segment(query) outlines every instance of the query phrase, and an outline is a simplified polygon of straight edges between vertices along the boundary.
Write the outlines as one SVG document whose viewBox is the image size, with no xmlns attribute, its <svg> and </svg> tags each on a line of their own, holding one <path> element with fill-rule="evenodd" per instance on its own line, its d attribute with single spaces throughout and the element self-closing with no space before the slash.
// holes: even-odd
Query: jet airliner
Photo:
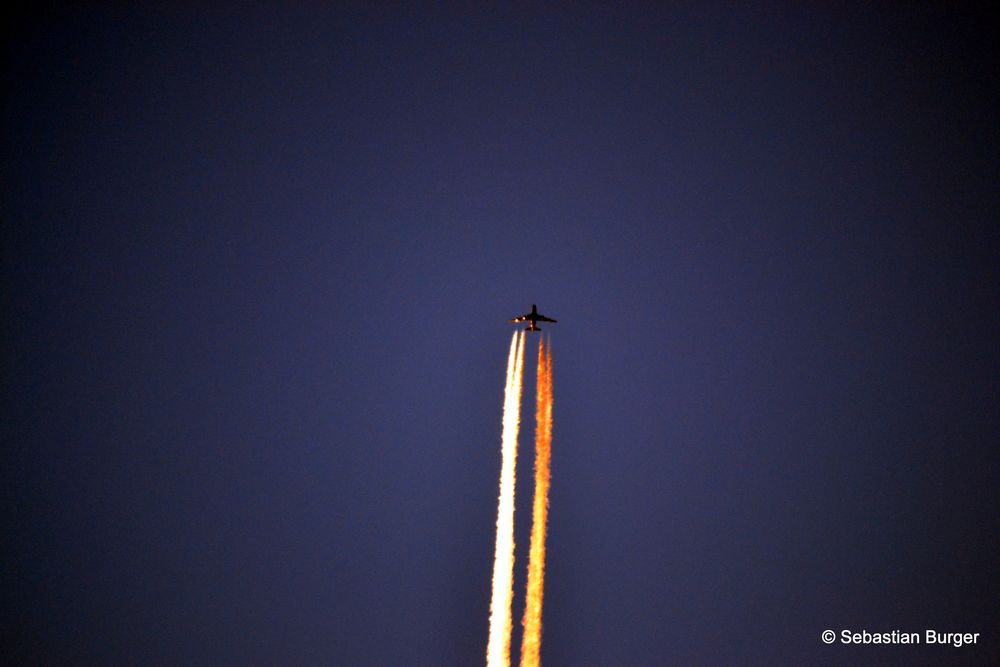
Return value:
<svg viewBox="0 0 1000 667">
<path fill-rule="evenodd" d="M 529 326 L 524 330 L 529 331 L 538 331 L 541 329 L 537 326 L 537 322 L 551 322 L 555 324 L 556 320 L 547 317 L 538 313 L 536 305 L 532 304 L 532 312 L 514 318 L 510 322 L 529 322 Z"/>
</svg>

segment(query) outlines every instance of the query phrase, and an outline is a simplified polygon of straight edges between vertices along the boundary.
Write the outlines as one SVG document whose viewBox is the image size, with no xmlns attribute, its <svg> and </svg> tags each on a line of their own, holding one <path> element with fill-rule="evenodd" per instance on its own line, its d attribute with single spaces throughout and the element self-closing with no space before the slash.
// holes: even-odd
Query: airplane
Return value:
<svg viewBox="0 0 1000 667">
<path fill-rule="evenodd" d="M 512 319 L 511 322 L 529 322 L 529 326 L 524 330 L 529 331 L 540 331 L 540 327 L 537 327 L 537 322 L 551 322 L 555 324 L 556 320 L 547 317 L 538 313 L 536 305 L 532 303 L 532 310 L 531 312 Z"/>
</svg>

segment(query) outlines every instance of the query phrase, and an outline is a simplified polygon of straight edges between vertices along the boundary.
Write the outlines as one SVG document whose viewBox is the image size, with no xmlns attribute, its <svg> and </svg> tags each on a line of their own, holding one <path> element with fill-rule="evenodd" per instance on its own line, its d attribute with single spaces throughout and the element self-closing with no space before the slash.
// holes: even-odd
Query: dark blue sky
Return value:
<svg viewBox="0 0 1000 667">
<path fill-rule="evenodd" d="M 553 318 L 555 431 L 542 658 L 549 665 L 993 663 L 999 662 L 1000 314 L 1000 125 L 995 21 L 923 2 L 907 9 L 578 8 L 557 10 L 169 9 L 13 12 L 4 19 L 2 138 L 3 479 L 5 655 L 20 664 L 473 665 L 484 660 L 499 467 L 500 420 L 510 317 L 536 304 Z M 983 632 L 980 645 L 966 648 L 825 646 L 819 636 L 826 629 Z M 528 406 L 522 431 L 515 618 L 523 608 L 533 420 Z"/>
</svg>

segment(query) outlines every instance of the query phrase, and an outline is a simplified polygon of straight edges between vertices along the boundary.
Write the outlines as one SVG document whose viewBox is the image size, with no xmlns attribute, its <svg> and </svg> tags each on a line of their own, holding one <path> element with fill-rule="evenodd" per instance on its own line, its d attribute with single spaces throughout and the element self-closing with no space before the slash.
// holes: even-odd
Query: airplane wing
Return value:
<svg viewBox="0 0 1000 667">
<path fill-rule="evenodd" d="M 556 320 L 546 317 L 542 315 L 537 315 L 536 317 L 537 321 L 552 322 L 554 323 L 557 322 Z"/>
</svg>

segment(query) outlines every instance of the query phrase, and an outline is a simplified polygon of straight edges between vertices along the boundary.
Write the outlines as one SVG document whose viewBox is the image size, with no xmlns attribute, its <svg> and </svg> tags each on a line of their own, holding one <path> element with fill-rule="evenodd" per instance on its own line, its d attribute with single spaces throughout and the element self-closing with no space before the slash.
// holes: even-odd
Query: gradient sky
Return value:
<svg viewBox="0 0 1000 667">
<path fill-rule="evenodd" d="M 553 324 L 555 424 L 542 660 L 557 666 L 1000 663 L 1000 452 L 1000 136 L 995 21 L 936 2 L 904 8 L 747 9 L 725 4 L 660 11 L 649 5 L 547 9 L 202 8 L 5 12 L 2 119 L 2 337 L 5 656 L 13 663 L 55 665 L 475 665 L 484 662 L 499 471 L 500 419 L 510 318 L 537 303 Z M 983 632 L 978 647 L 826 647 L 819 634 L 827 629 Z M 534 418 L 527 407 L 521 441 L 515 619 L 523 608 Z"/>
</svg>

